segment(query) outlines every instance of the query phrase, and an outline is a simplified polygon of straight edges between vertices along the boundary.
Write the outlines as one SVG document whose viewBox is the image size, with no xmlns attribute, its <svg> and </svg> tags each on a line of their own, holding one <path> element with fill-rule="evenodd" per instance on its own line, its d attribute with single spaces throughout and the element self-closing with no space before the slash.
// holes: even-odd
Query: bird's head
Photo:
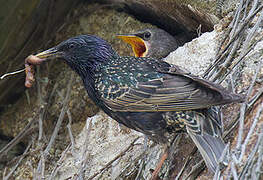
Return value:
<svg viewBox="0 0 263 180">
<path fill-rule="evenodd" d="M 145 29 L 135 32 L 136 33 L 122 34 L 117 35 L 117 37 L 123 40 L 132 46 L 133 51 L 136 57 L 151 57 L 159 59 L 162 58 L 166 57 L 170 52 L 174 50 L 178 47 L 178 43 L 176 39 L 164 30 L 157 28 L 147 28 L 149 29 Z"/>
<path fill-rule="evenodd" d="M 37 54 L 36 56 L 41 59 L 47 60 L 57 58 L 63 59 L 72 69 L 82 76 L 83 74 L 95 69 L 97 65 L 107 62 L 111 57 L 118 56 L 116 52 L 112 49 L 111 45 L 104 40 L 96 36 L 90 35 L 81 35 L 69 39 L 62 42 L 59 45 Z"/>
</svg>

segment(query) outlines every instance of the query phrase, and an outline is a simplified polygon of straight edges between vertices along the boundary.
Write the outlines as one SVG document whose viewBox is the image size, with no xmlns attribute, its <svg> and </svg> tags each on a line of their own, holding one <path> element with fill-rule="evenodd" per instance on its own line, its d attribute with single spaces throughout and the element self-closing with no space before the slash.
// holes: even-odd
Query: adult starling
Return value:
<svg viewBox="0 0 263 180">
<path fill-rule="evenodd" d="M 169 53 L 175 50 L 179 47 L 179 42 L 175 38 L 165 31 L 161 29 L 157 28 L 147 28 L 149 29 L 145 29 L 135 32 L 136 33 L 122 34 L 116 36 L 118 37 L 131 45 L 133 50 L 136 57 L 149 57 L 156 58 L 158 59 L 163 58 L 169 55 Z"/>
<path fill-rule="evenodd" d="M 171 64 L 152 58 L 144 57 L 140 58 L 132 57 L 122 57 L 117 54 L 107 42 L 100 38 L 92 35 L 81 35 L 69 39 L 52 48 L 38 54 L 36 56 L 44 61 L 51 58 L 58 57 L 64 60 L 82 79 L 89 96 L 94 102 L 99 107 L 108 115 L 120 123 L 128 127 L 141 132 L 149 136 L 158 142 L 166 143 L 170 133 L 180 131 L 185 129 L 193 139 L 210 169 L 215 170 L 217 166 L 217 160 L 221 155 L 221 150 L 224 146 L 223 142 L 218 134 L 222 131 L 216 119 L 208 123 L 202 122 L 204 114 L 203 109 L 213 106 L 226 104 L 234 102 L 240 102 L 243 100 L 242 96 L 229 92 L 220 86 L 208 81 L 192 75 L 178 71 Z M 168 114 L 173 113 L 173 116 Z"/>
</svg>

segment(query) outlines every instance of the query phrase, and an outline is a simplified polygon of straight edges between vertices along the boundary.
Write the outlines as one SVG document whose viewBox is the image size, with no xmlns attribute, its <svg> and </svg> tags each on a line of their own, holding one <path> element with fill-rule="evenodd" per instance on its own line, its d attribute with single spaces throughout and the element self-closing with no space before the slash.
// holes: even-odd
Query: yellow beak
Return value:
<svg viewBox="0 0 263 180">
<path fill-rule="evenodd" d="M 137 36 L 132 34 L 119 34 L 121 35 L 117 35 L 117 37 L 123 40 L 127 43 L 131 45 L 134 53 L 136 57 L 145 57 L 146 52 L 147 50 L 146 46 L 144 42 L 144 40 Z"/>
<path fill-rule="evenodd" d="M 48 59 L 52 58 L 61 57 L 62 53 L 61 53 L 54 47 L 55 48 L 51 48 L 47 50 L 46 50 L 35 55 L 37 57 L 41 59 Z"/>
</svg>

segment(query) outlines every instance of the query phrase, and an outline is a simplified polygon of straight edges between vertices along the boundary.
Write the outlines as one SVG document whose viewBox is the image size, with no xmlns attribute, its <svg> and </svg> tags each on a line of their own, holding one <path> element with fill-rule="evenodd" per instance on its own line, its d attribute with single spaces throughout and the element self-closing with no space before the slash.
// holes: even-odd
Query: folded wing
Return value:
<svg viewBox="0 0 263 180">
<path fill-rule="evenodd" d="M 103 98 L 105 105 L 114 111 L 139 112 L 171 111 L 177 111 L 207 108 L 216 105 L 220 105 L 229 103 L 234 102 L 239 102 L 243 100 L 242 96 L 232 93 L 226 90 L 220 86 L 192 75 L 184 73 L 172 72 L 161 72 L 163 76 L 155 79 L 151 79 L 147 82 L 139 82 L 133 87 L 128 87 L 123 93 L 119 93 L 117 97 L 113 98 Z"/>
</svg>

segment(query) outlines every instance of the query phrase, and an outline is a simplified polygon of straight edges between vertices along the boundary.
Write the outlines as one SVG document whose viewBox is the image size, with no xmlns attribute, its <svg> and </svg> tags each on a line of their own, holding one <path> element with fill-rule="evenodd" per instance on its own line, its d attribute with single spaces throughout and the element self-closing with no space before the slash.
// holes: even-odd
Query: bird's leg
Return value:
<svg viewBox="0 0 263 180">
<path fill-rule="evenodd" d="M 179 134 L 176 134 L 172 141 L 169 143 L 165 144 L 165 147 L 164 152 L 158 163 L 156 168 L 155 169 L 152 174 L 151 180 L 158 180 L 158 175 L 162 166 L 164 162 L 169 156 L 173 155 L 174 151 L 179 144 L 180 141 L 182 136 L 182 133 L 177 133 Z"/>
<path fill-rule="evenodd" d="M 147 135 L 144 135 L 144 140 L 143 147 L 146 152 L 148 149 L 148 139 Z"/>
<path fill-rule="evenodd" d="M 164 162 L 167 158 L 169 153 L 168 154 L 169 150 L 168 151 L 169 147 L 167 146 L 166 146 L 163 154 L 160 159 L 158 164 L 157 165 L 157 166 L 153 172 L 152 175 L 151 180 L 157 180 L 158 176 L 159 173 L 162 166 Z"/>
</svg>

